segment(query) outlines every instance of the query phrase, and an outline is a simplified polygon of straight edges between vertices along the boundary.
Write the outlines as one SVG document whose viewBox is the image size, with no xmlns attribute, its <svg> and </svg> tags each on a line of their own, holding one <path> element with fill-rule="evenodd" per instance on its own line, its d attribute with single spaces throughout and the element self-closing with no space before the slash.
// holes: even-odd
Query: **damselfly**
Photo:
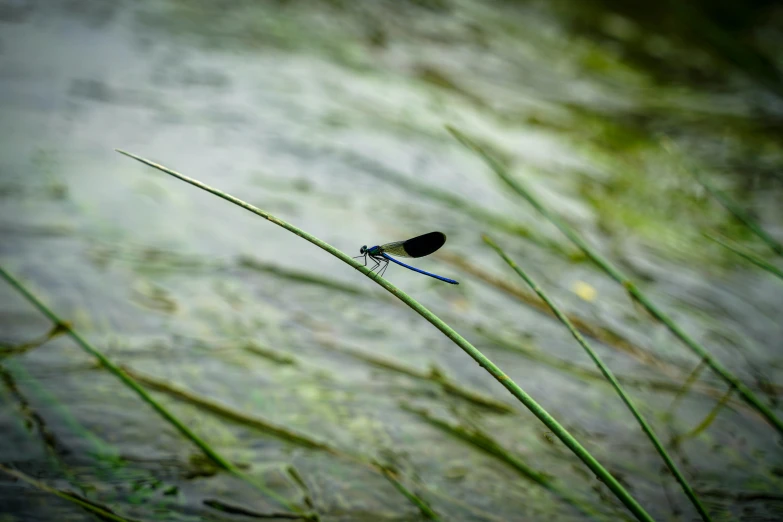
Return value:
<svg viewBox="0 0 783 522">
<path fill-rule="evenodd" d="M 440 232 L 431 232 L 426 234 L 403 241 L 394 242 L 368 248 L 365 244 L 360 250 L 361 255 L 354 258 L 364 258 L 365 266 L 367 266 L 367 256 L 376 264 L 371 268 L 372 272 L 382 266 L 378 273 L 381 277 L 387 268 L 390 261 L 411 270 L 451 284 L 459 284 L 457 281 L 424 271 L 398 261 L 390 256 L 419 258 L 433 253 L 443 246 L 446 240 L 446 235 Z"/>
</svg>

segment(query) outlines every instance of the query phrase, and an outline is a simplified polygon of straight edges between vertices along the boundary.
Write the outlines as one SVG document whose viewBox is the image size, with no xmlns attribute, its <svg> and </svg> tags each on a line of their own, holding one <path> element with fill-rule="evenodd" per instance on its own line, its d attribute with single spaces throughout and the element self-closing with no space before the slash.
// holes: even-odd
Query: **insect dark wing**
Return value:
<svg viewBox="0 0 783 522">
<path fill-rule="evenodd" d="M 422 257 L 430 254 L 442 247 L 446 240 L 445 234 L 438 232 L 432 232 L 404 241 L 394 242 L 372 247 L 366 251 L 377 264 L 370 270 L 373 270 L 378 267 L 378 263 L 385 263 L 382 271 L 388 267 L 389 261 L 413 271 L 420 273 L 447 283 L 457 285 L 457 281 L 434 274 L 414 267 L 398 261 L 395 257 Z"/>
<path fill-rule="evenodd" d="M 443 246 L 446 240 L 446 235 L 440 232 L 432 232 L 409 239 L 403 242 L 402 246 L 408 257 L 416 258 L 426 256 L 433 253 Z"/>
</svg>

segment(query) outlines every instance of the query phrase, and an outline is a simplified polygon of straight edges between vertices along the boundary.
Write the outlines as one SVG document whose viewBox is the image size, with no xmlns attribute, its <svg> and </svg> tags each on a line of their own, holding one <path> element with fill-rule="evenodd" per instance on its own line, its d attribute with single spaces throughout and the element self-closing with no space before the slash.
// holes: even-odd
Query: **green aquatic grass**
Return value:
<svg viewBox="0 0 783 522">
<path fill-rule="evenodd" d="M 491 335 L 481 329 L 475 329 L 476 333 L 492 343 L 496 348 L 516 354 L 566 374 L 572 375 L 580 380 L 588 379 L 597 383 L 608 384 L 601 372 L 549 354 L 545 351 Z M 688 391 L 717 399 L 723 398 L 724 392 L 708 383 L 697 383 L 691 382 L 686 386 L 679 382 L 672 380 L 653 379 L 644 377 L 636 377 L 628 375 L 616 375 L 618 381 L 624 385 L 671 393 L 677 395 L 669 409 L 673 409 L 679 399 Z M 732 407 L 746 414 L 757 416 L 756 410 L 752 408 L 742 400 L 731 401 Z M 694 378 L 691 373 L 689 379 Z"/>
<path fill-rule="evenodd" d="M 694 438 L 706 430 L 714 421 L 721 410 L 725 407 L 734 391 L 734 388 L 729 388 L 725 394 L 710 412 L 706 415 L 704 419 L 691 430 L 686 433 L 673 438 L 672 444 L 677 445 L 682 441 L 689 438 Z"/>
<path fill-rule="evenodd" d="M 252 485 L 267 496 L 293 512 L 300 513 L 298 509 L 281 496 L 276 493 L 257 480 L 242 471 L 219 453 L 156 400 L 131 376 L 89 343 L 66 322 L 61 319 L 48 307 L 0 265 L 0 276 L 11 286 L 21 294 L 36 308 L 54 324 L 60 326 L 71 339 L 87 353 L 99 361 L 101 365 L 116 377 L 126 386 L 133 391 L 184 436 L 190 440 L 218 465 Z M 301 514 L 306 518 L 316 519 L 318 515 L 312 514 Z"/>
<path fill-rule="evenodd" d="M 9 360 L 0 365 L 0 378 L 18 402 L 20 413 L 28 426 L 35 426 L 42 442 L 50 456 L 51 460 L 66 482 L 82 494 L 79 498 L 92 502 L 85 497 L 99 489 L 85 474 L 83 468 L 75 469 L 69 465 L 66 453 L 68 446 L 62 442 L 70 437 L 66 433 L 63 437 L 59 432 L 64 428 L 79 439 L 84 445 L 84 456 L 92 459 L 94 465 L 90 466 L 90 475 L 94 475 L 99 483 L 122 483 L 133 484 L 142 482 L 148 484 L 154 480 L 163 485 L 149 471 L 129 468 L 129 462 L 122 455 L 119 449 L 82 424 L 68 405 L 64 403 L 42 382 L 35 376 L 28 372 L 21 361 Z M 131 488 L 126 499 L 133 504 L 144 503 L 153 509 L 168 509 L 167 505 L 156 495 L 154 488 Z M 13 383 L 9 383 L 8 378 L 24 383 L 24 388 L 31 400 Z M 57 430 L 49 427 L 57 425 Z M 169 489 L 177 486 L 167 485 Z"/>
<path fill-rule="evenodd" d="M 632 414 L 682 488 L 685 493 L 701 516 L 703 520 L 708 521 L 712 520 L 687 480 L 661 443 L 654 431 L 645 418 L 636 407 L 633 401 L 626 393 L 610 369 L 605 365 L 603 361 L 560 309 L 525 271 L 520 267 L 488 236 L 483 236 L 484 241 L 499 254 L 502 259 L 522 278 L 551 309 L 559 321 L 563 323 L 575 339 L 583 348 L 615 390 Z"/>
<path fill-rule="evenodd" d="M 712 185 L 707 179 L 701 176 L 696 177 L 702 185 L 730 212 L 750 230 L 769 246 L 778 256 L 783 256 L 783 246 L 773 238 L 746 212 L 727 195 Z"/>
<path fill-rule="evenodd" d="M 82 498 L 73 493 L 64 491 L 49 486 L 20 471 L 9 468 L 0 463 L 0 471 L 8 475 L 24 482 L 42 491 L 47 492 L 79 506 L 84 509 L 93 513 L 103 519 L 118 522 L 135 522 L 134 520 L 123 517 L 112 512 L 108 507 L 102 506 Z"/>
<path fill-rule="evenodd" d="M 386 280 L 372 273 L 369 269 L 338 249 L 302 230 L 254 206 L 228 194 L 168 168 L 128 152 L 116 150 L 122 154 L 213 194 L 269 221 L 289 231 L 322 249 L 361 273 L 402 301 L 438 329 L 464 351 L 521 402 L 543 423 L 606 484 L 612 492 L 639 520 L 652 521 L 653 519 L 627 490 L 553 417 L 506 374 L 482 353 L 453 329 L 422 305 Z"/>
<path fill-rule="evenodd" d="M 702 359 L 699 363 L 689 374 L 677 392 L 672 402 L 667 410 L 667 415 L 671 420 L 672 414 L 682 400 L 694 386 L 706 365 L 706 362 Z"/>
<path fill-rule="evenodd" d="M 664 325 L 717 374 L 729 384 L 737 389 L 745 401 L 760 412 L 779 433 L 783 434 L 783 421 L 749 388 L 715 358 L 699 343 L 688 334 L 661 309 L 624 274 L 607 259 L 590 246 L 581 236 L 554 213 L 550 211 L 539 201 L 537 197 L 520 182 L 511 176 L 507 169 L 485 151 L 482 147 L 455 128 L 447 126 L 447 130 L 463 145 L 483 159 L 492 170 L 512 189 L 558 228 L 565 236 L 582 249 L 592 261 L 618 283 L 622 285 L 633 299 L 644 307 L 650 314 Z"/>
<path fill-rule="evenodd" d="M 301 475 L 293 465 L 288 465 L 286 468 L 286 472 L 290 478 L 294 481 L 301 490 L 303 494 L 303 503 L 311 509 L 314 509 L 314 503 L 312 499 L 312 494 L 307 484 Z"/>
<path fill-rule="evenodd" d="M 64 403 L 36 377 L 28 372 L 24 364 L 19 361 L 3 361 L 3 366 L 13 374 L 15 378 L 27 384 L 28 392 L 37 402 L 45 404 L 48 412 L 55 415 L 58 422 L 65 426 L 74 435 L 79 437 L 88 447 L 87 452 L 97 460 L 103 462 L 109 462 L 115 465 L 122 466 L 122 462 L 119 449 L 80 422 L 68 405 Z"/>
<path fill-rule="evenodd" d="M 171 382 L 158 379 L 123 367 L 125 371 L 135 379 L 146 386 L 196 406 L 217 416 L 258 430 L 285 442 L 312 450 L 317 450 L 357 463 L 381 473 L 388 480 L 410 501 L 429 518 L 437 519 L 437 515 L 430 508 L 425 501 L 409 490 L 401 482 L 397 473 L 389 474 L 389 468 L 375 461 L 357 454 L 346 452 L 303 433 L 282 426 L 257 415 L 251 415 L 209 398 L 199 395 Z M 294 481 L 302 487 L 305 483 L 297 473 Z M 305 505 L 312 507 L 312 502 L 305 501 Z M 292 474 L 291 469 L 289 465 L 288 473 Z M 305 500 L 309 499 L 306 494 Z"/>
<path fill-rule="evenodd" d="M 335 454 L 340 454 L 338 450 L 321 441 L 265 420 L 257 416 L 253 416 L 219 402 L 193 393 L 169 381 L 154 378 L 123 366 L 122 370 L 137 381 L 148 387 L 175 397 L 195 405 L 205 410 L 225 418 L 254 428 L 296 445 L 307 448 L 320 450 Z"/>
<path fill-rule="evenodd" d="M 203 504 L 216 511 L 222 512 L 228 515 L 235 515 L 257 519 L 290 520 L 301 520 L 303 517 L 294 513 L 282 513 L 278 512 L 268 513 L 263 513 L 238 505 L 234 505 L 218 500 L 209 498 L 202 500 Z"/>
<path fill-rule="evenodd" d="M 81 480 L 64 459 L 64 447 L 62 441 L 48 425 L 44 417 L 30 401 L 17 384 L 17 380 L 9 367 L 17 366 L 12 360 L 6 369 L 5 364 L 0 364 L 0 381 L 3 389 L 0 393 L 0 404 L 11 405 L 12 401 L 16 403 L 16 409 L 20 417 L 20 425 L 26 428 L 25 433 L 32 431 L 38 434 L 50 462 L 54 464 L 58 471 L 62 473 L 69 484 L 75 485 L 83 495 L 86 492 Z M 34 378 L 24 384 L 39 385 Z"/>
<path fill-rule="evenodd" d="M 672 365 L 655 354 L 633 343 L 626 338 L 611 330 L 589 322 L 575 315 L 567 315 L 572 323 L 584 334 L 611 348 L 621 351 L 647 365 L 663 371 L 672 375 Z M 535 294 L 498 277 L 454 254 L 438 252 L 436 257 L 504 292 L 531 307 L 548 315 L 553 316 L 551 311 Z"/>
<path fill-rule="evenodd" d="M 263 346 L 254 341 L 250 341 L 243 346 L 243 349 L 248 352 L 279 364 L 284 365 L 298 366 L 299 364 L 297 358 L 291 355 L 273 350 L 265 346 Z"/>
<path fill-rule="evenodd" d="M 6 346 L 0 345 L 0 361 L 7 357 L 14 355 L 19 355 L 32 350 L 65 333 L 65 330 L 59 325 L 53 325 L 47 333 L 40 337 L 24 343 L 12 346 Z"/>
<path fill-rule="evenodd" d="M 465 400 L 477 406 L 502 414 L 511 413 L 515 410 L 508 405 L 489 396 L 477 392 L 456 383 L 436 368 L 432 368 L 427 372 L 400 363 L 396 361 L 360 350 L 343 346 L 338 346 L 334 343 L 321 341 L 320 345 L 327 349 L 350 356 L 376 367 L 406 375 L 416 379 L 434 382 L 446 392 Z"/>
<path fill-rule="evenodd" d="M 499 444 L 486 434 L 475 429 L 469 429 L 449 423 L 434 416 L 425 409 L 416 407 L 410 404 L 401 403 L 402 409 L 415 414 L 430 424 L 456 437 L 473 445 L 483 451 L 497 458 L 507 464 L 522 476 L 548 488 L 551 484 L 552 477 L 529 466 L 520 459 L 506 450 Z"/>
<path fill-rule="evenodd" d="M 705 237 L 717 243 L 742 257 L 761 268 L 771 273 L 777 277 L 783 280 L 783 270 L 769 263 L 752 252 L 724 239 L 722 239 L 712 234 L 704 233 Z"/>
<path fill-rule="evenodd" d="M 516 472 L 522 477 L 535 483 L 553 494 L 588 517 L 595 518 L 597 513 L 563 488 L 557 485 L 552 476 L 528 465 L 519 457 L 509 451 L 488 434 L 475 427 L 467 428 L 461 425 L 456 425 L 441 419 L 433 415 L 425 409 L 416 407 L 406 403 L 401 403 L 402 409 L 416 415 L 423 420 L 442 431 L 466 443 L 504 463 Z"/>
<path fill-rule="evenodd" d="M 380 469 L 385 478 L 394 485 L 397 490 L 419 509 L 423 516 L 432 520 L 441 520 L 426 501 L 406 487 L 396 472 L 390 467 L 375 461 L 374 465 Z"/>
</svg>

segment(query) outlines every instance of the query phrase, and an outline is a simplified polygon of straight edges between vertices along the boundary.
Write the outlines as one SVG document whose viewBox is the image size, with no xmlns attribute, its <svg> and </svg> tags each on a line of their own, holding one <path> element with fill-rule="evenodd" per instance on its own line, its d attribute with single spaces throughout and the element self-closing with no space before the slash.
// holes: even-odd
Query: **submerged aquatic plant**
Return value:
<svg viewBox="0 0 783 522">
<path fill-rule="evenodd" d="M 484 236 L 484 241 L 499 254 L 502 259 L 525 281 L 551 309 L 557 318 L 569 331 L 574 338 L 584 349 L 621 398 L 632 414 L 682 488 L 685 493 L 701 516 L 704 521 L 712 521 L 710 516 L 685 477 L 661 443 L 657 435 L 618 381 L 614 374 L 606 365 L 568 318 L 560 309 L 527 273 L 520 267 L 488 236 Z"/>
<path fill-rule="evenodd" d="M 187 425 L 147 392 L 136 379 L 81 336 L 70 324 L 64 321 L 31 292 L 25 286 L 0 265 L 0 276 L 11 286 L 21 294 L 55 325 L 73 340 L 77 345 L 94 358 L 105 368 L 136 394 L 184 436 L 196 445 L 202 452 L 219 466 L 237 476 L 255 487 L 260 491 L 294 513 L 301 513 L 304 518 L 317 519 L 317 513 L 303 513 L 287 500 L 270 489 L 260 481 L 247 474 L 216 450 L 202 438 L 193 431 Z"/>
</svg>

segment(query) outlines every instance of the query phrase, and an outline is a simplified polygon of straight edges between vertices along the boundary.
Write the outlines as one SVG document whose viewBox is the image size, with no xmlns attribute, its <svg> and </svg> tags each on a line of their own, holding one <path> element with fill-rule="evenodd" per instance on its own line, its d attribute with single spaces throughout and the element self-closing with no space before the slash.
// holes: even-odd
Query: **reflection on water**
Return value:
<svg viewBox="0 0 783 522">
<path fill-rule="evenodd" d="M 420 510 L 395 488 L 395 481 L 424 499 L 443 520 L 614 520 L 631 516 L 561 443 L 445 337 L 357 273 L 299 238 L 224 202 L 119 156 L 112 149 L 127 149 L 236 195 L 355 255 L 360 247 L 442 229 L 450 238 L 441 256 L 423 259 L 420 268 L 456 276 L 457 288 L 391 266 L 386 276 L 465 335 L 572 431 L 657 519 L 695 519 L 695 512 L 617 397 L 562 327 L 531 302 L 513 275 L 480 240 L 487 231 L 574 317 L 642 408 L 716 519 L 744 516 L 768 520 L 780 514 L 780 436 L 707 370 L 682 390 L 699 361 L 575 250 L 571 244 L 444 130 L 447 123 L 468 132 L 636 281 L 781 415 L 781 282 L 702 236 L 717 231 L 779 264 L 753 235 L 706 192 L 693 175 L 705 176 L 736 199 L 775 237 L 783 235 L 781 121 L 778 7 L 761 2 L 735 7 L 665 2 L 639 9 L 613 2 L 237 2 L 4 1 L 0 4 L 0 262 L 113 359 L 158 384 L 154 395 L 243 470 L 294 505 L 318 511 L 324 520 L 419 520 Z M 36 346 L 51 325 L 9 288 L 0 284 L 0 405 L 0 462 L 132 518 L 183 520 L 239 517 L 280 511 L 280 505 L 238 478 L 218 471 L 150 409 L 61 335 Z M 77 517 L 79 507 L 1 476 L 0 503 L 13 521 Z"/>
</svg>

